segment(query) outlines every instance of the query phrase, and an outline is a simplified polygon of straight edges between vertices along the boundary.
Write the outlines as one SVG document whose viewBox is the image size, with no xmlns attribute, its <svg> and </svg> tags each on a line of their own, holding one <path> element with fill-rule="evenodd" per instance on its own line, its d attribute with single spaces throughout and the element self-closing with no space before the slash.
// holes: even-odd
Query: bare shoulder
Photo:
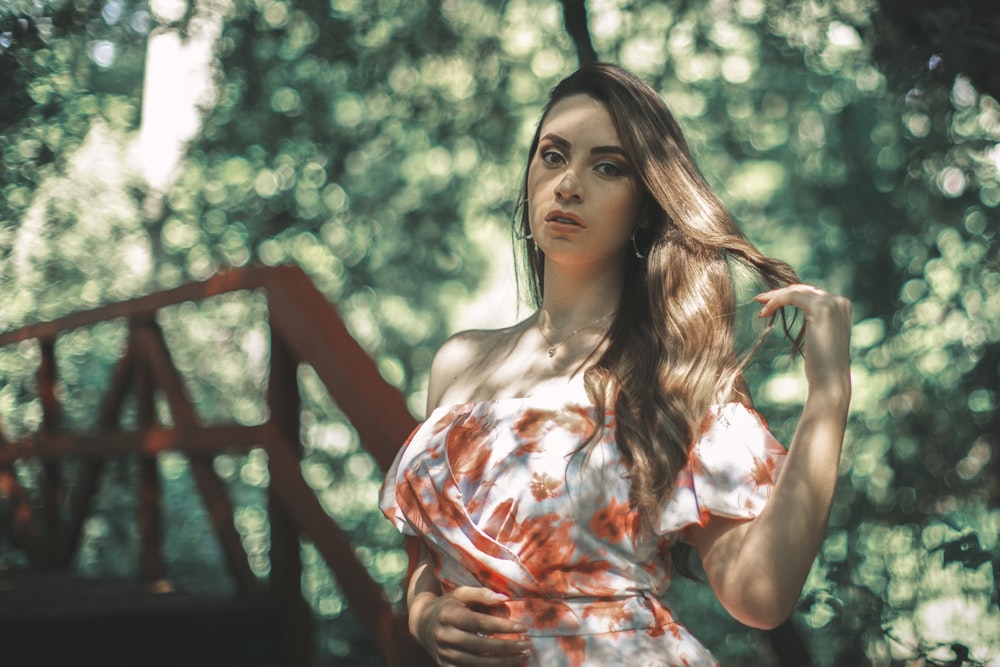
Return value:
<svg viewBox="0 0 1000 667">
<path fill-rule="evenodd" d="M 498 351 L 507 346 L 521 325 L 515 325 L 509 328 L 494 330 L 470 330 L 457 333 L 448 338 L 436 353 L 431 366 L 428 384 L 428 413 L 440 405 L 461 402 L 469 398 L 465 395 L 475 379 L 491 364 Z"/>
<path fill-rule="evenodd" d="M 431 367 L 428 384 L 428 413 L 438 406 L 446 389 L 454 384 L 481 355 L 488 332 L 480 331 L 464 331 L 453 335 L 444 342 L 435 355 Z"/>
</svg>

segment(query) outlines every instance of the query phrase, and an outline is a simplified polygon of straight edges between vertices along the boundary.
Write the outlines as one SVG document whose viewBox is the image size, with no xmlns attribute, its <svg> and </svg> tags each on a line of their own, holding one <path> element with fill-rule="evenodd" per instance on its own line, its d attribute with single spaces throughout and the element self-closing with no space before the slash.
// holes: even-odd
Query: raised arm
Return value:
<svg viewBox="0 0 1000 667">
<path fill-rule="evenodd" d="M 753 627 L 774 628 L 791 614 L 824 537 L 836 482 L 851 393 L 849 347 L 852 307 L 848 300 L 805 285 L 794 285 L 757 295 L 756 300 L 762 304 L 761 317 L 769 317 L 784 305 L 800 308 L 808 324 L 804 344 L 805 370 L 809 392 L 781 475 L 764 510 L 755 520 L 745 521 L 714 517 L 705 527 L 694 529 L 689 536 L 698 550 L 709 581 L 720 602 L 738 620 Z"/>
</svg>

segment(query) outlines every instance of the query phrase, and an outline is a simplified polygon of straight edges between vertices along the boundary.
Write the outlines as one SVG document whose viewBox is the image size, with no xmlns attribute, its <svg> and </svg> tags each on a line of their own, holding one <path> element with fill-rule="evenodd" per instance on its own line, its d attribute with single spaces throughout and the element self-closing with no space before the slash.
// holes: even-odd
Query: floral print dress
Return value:
<svg viewBox="0 0 1000 667">
<path fill-rule="evenodd" d="M 542 667 L 623 665 L 645 667 L 714 667 L 718 662 L 674 617 L 664 598 L 670 583 L 669 546 L 691 526 L 704 525 L 714 516 L 749 519 L 758 515 L 770 494 L 786 453 L 757 414 L 738 402 L 713 407 L 660 515 L 655 534 L 640 530 L 636 512 L 630 506 L 626 466 L 614 441 L 614 415 L 608 414 L 602 437 L 587 451 L 580 446 L 594 429 L 594 407 L 530 397 L 492 400 L 438 408 L 411 435 L 388 472 L 382 491 L 380 508 L 401 532 L 422 537 L 432 557 L 437 578 L 446 592 L 460 586 L 482 586 L 509 596 L 504 615 L 527 626 L 532 649 L 529 665 Z"/>
</svg>

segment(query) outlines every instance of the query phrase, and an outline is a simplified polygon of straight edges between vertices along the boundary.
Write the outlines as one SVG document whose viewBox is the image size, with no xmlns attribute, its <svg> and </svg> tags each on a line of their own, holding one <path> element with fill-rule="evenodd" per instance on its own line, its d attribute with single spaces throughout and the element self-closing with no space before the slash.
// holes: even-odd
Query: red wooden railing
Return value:
<svg viewBox="0 0 1000 667">
<path fill-rule="evenodd" d="M 39 431 L 14 442 L 0 437 L 0 489 L 11 510 L 14 537 L 37 569 L 67 569 L 72 561 L 108 456 L 131 455 L 139 457 L 140 572 L 144 580 L 154 582 L 166 576 L 162 552 L 162 500 L 156 455 L 173 450 L 187 455 L 195 484 L 205 504 L 228 569 L 242 595 L 261 593 L 236 529 L 226 484 L 216 473 L 211 462 L 217 454 L 263 447 L 269 458 L 268 508 L 271 533 L 269 589 L 282 613 L 282 650 L 286 664 L 299 665 L 309 662 L 311 613 L 301 594 L 300 538 L 311 541 L 325 560 L 356 616 L 374 633 L 389 666 L 431 664 L 407 633 L 405 617 L 396 614 L 356 556 L 348 536 L 329 516 L 302 475 L 300 463 L 298 363 L 311 365 L 383 472 L 415 423 L 399 391 L 382 379 L 373 361 L 351 336 L 334 308 L 299 267 L 233 269 L 205 281 L 0 334 L 0 347 L 35 339 L 41 350 L 37 384 L 44 415 Z M 271 343 L 267 422 L 255 426 L 201 424 L 155 318 L 161 308 L 241 290 L 261 290 L 266 295 Z M 55 339 L 66 331 L 118 318 L 127 320 L 129 333 L 125 350 L 112 374 L 101 405 L 95 433 L 74 433 L 61 428 L 56 385 L 58 374 Z M 36 517 L 27 493 L 14 473 L 14 462 L 36 457 L 40 460 L 40 516 Z M 65 487 L 62 463 L 69 459 L 81 460 L 67 518 L 60 516 L 60 497 Z M 128 430 L 120 423 L 124 400 L 131 391 L 136 398 L 137 427 Z M 173 421 L 168 427 L 156 421 L 153 398 L 158 390 L 166 399 Z M 416 545 L 407 543 L 412 557 Z"/>
</svg>

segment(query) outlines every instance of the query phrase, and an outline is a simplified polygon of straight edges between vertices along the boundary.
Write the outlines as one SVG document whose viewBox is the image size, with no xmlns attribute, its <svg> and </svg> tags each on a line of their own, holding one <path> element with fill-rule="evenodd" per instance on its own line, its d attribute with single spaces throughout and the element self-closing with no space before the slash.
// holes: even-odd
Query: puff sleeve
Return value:
<svg viewBox="0 0 1000 667">
<path fill-rule="evenodd" d="M 769 432 L 766 423 L 756 412 L 739 402 L 712 407 L 702 426 L 699 436 L 690 452 L 688 464 L 677 477 L 674 490 L 659 517 L 658 533 L 666 536 L 695 525 L 704 527 L 712 516 L 740 519 L 753 519 L 760 513 L 768 501 L 785 459 L 786 451 Z"/>
</svg>

